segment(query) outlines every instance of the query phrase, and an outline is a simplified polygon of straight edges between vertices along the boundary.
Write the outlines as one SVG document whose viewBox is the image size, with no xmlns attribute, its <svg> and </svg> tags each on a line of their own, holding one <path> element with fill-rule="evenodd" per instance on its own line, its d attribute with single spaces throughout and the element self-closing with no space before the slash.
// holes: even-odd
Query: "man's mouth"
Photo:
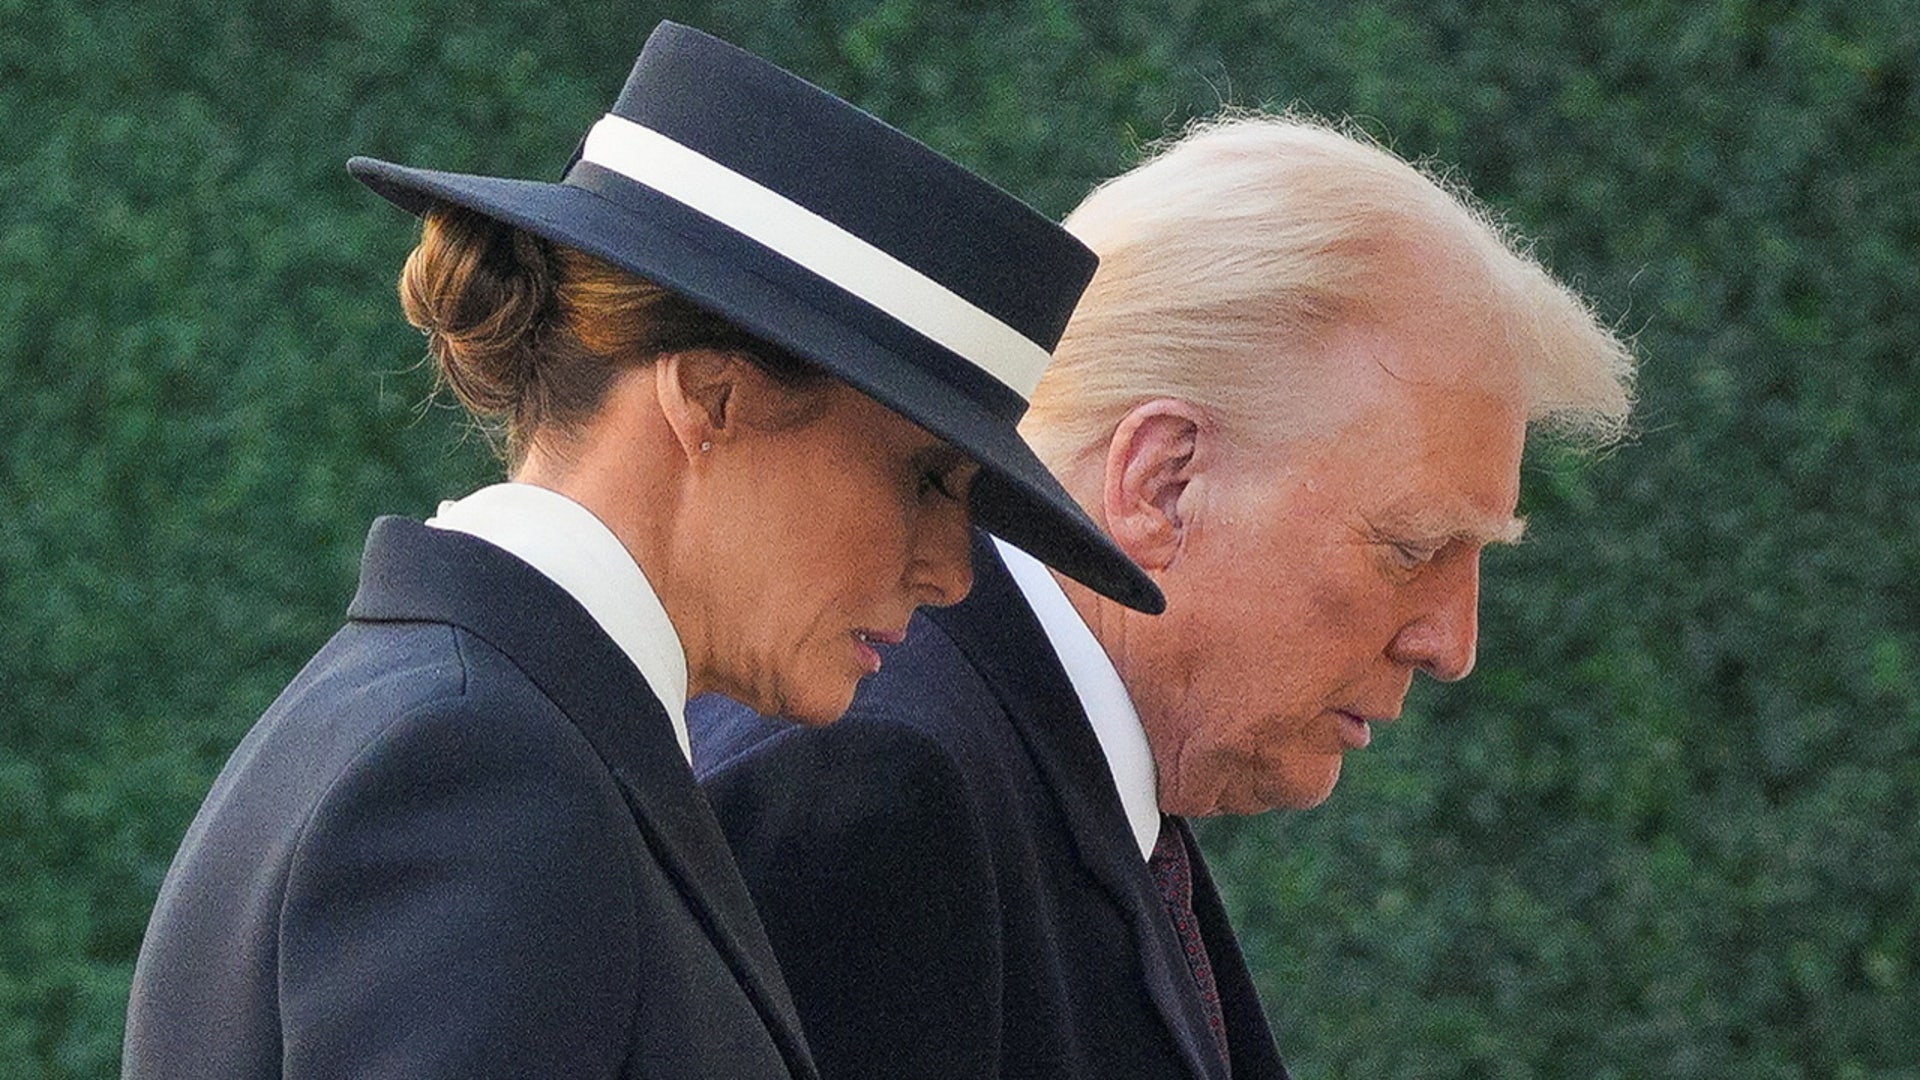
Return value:
<svg viewBox="0 0 1920 1080">
<path fill-rule="evenodd" d="M 1370 722 L 1362 716 L 1341 709 L 1338 713 L 1340 720 L 1340 733 L 1342 741 L 1348 748 L 1357 750 L 1366 748 L 1371 743 L 1372 733 Z"/>
</svg>

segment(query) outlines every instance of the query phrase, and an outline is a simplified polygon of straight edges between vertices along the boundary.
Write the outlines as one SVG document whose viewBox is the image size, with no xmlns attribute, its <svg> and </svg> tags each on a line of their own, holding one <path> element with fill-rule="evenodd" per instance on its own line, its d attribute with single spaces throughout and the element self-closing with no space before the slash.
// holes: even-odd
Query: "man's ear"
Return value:
<svg viewBox="0 0 1920 1080">
<path fill-rule="evenodd" d="M 1191 402 L 1165 398 L 1148 401 L 1131 410 L 1116 427 L 1108 445 L 1103 493 L 1103 507 L 1107 529 L 1119 547 L 1147 571 L 1163 570 L 1173 563 L 1186 540 L 1190 485 L 1204 463 L 1206 441 L 1210 438 L 1205 413 Z"/>
<path fill-rule="evenodd" d="M 659 402 L 668 424 L 682 449 L 690 458 L 705 452 L 733 430 L 735 396 L 744 364 L 732 354 L 708 349 L 695 349 L 662 354 L 653 365 Z"/>
</svg>

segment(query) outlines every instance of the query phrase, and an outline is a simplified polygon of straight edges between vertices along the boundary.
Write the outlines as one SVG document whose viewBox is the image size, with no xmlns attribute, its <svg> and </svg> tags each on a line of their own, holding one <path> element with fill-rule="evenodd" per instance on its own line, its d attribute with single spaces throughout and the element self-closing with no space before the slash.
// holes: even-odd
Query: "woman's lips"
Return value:
<svg viewBox="0 0 1920 1080">
<path fill-rule="evenodd" d="M 882 631 L 859 628 L 852 631 L 858 657 L 869 675 L 878 673 L 881 669 L 883 660 L 876 646 L 883 645 L 896 645 L 902 642 L 905 636 L 904 631 Z"/>
</svg>

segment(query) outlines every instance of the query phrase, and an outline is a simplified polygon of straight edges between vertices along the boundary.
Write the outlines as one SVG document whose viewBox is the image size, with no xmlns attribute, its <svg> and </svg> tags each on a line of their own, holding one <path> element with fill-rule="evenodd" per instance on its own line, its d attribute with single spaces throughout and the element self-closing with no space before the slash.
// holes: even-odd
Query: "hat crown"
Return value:
<svg viewBox="0 0 1920 1080">
<path fill-rule="evenodd" d="M 648 39 L 611 113 L 667 137 L 800 205 L 908 265 L 1051 352 L 1098 261 L 1091 250 L 1026 204 L 899 130 L 797 76 L 730 44 L 684 25 L 663 21 Z"/>
</svg>

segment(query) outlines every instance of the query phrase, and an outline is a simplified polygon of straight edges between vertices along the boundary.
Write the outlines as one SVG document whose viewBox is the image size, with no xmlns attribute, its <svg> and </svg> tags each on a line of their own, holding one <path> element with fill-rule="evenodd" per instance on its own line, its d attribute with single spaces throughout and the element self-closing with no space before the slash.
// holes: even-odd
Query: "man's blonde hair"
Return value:
<svg viewBox="0 0 1920 1080">
<path fill-rule="evenodd" d="M 1467 194 L 1366 139 L 1303 117 L 1240 114 L 1198 124 L 1137 167 L 1095 189 L 1064 224 L 1100 255 L 1100 265 L 1035 394 L 1022 431 L 1047 463 L 1063 475 L 1103 450 L 1117 423 L 1134 406 L 1158 396 L 1186 399 L 1208 410 L 1225 432 L 1255 439 L 1285 439 L 1301 431 L 1314 401 L 1315 336 L 1393 294 L 1410 250 L 1449 253 L 1433 271 L 1496 320 L 1512 350 L 1530 421 L 1597 445 L 1623 433 L 1632 402 L 1633 355 L 1583 299 L 1555 280 Z"/>
</svg>

